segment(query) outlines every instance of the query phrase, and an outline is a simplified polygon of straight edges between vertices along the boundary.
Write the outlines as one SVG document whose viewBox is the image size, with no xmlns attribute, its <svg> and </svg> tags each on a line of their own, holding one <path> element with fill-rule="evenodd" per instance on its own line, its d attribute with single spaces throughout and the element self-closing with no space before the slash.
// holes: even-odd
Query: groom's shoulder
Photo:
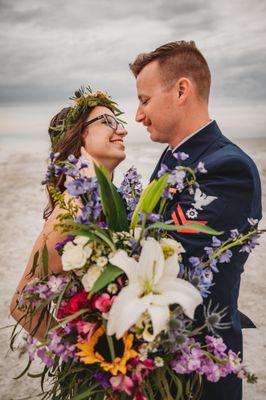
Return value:
<svg viewBox="0 0 266 400">
<path fill-rule="evenodd" d="M 203 160 L 206 166 L 210 170 L 215 170 L 224 169 L 232 173 L 233 171 L 240 170 L 248 172 L 248 171 L 252 174 L 258 175 L 257 167 L 255 163 L 249 155 L 235 143 L 225 136 L 226 135 L 221 134 L 216 142 L 211 147 L 209 152 L 205 155 Z"/>
</svg>

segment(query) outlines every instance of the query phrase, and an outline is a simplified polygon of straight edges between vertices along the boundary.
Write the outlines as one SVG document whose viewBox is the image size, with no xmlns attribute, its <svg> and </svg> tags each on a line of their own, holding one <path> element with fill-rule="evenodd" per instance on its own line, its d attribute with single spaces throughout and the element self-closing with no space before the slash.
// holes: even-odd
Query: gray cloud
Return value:
<svg viewBox="0 0 266 400">
<path fill-rule="evenodd" d="M 250 108 L 257 104 L 266 106 L 266 77 L 265 26 L 264 19 L 266 7 L 264 1 L 254 0 L 225 0 L 220 8 L 213 1 L 193 0 L 172 1 L 153 0 L 149 2 L 137 1 L 82 0 L 70 1 L 63 0 L 40 2 L 29 0 L 18 2 L 14 0 L 0 1 L 0 21 L 1 27 L 0 46 L 1 50 L 0 81 L 0 103 L 5 107 L 38 104 L 63 104 L 76 88 L 83 84 L 90 84 L 95 88 L 104 88 L 125 104 L 125 108 L 132 110 L 135 99 L 134 80 L 128 68 L 128 63 L 132 61 L 138 53 L 151 50 L 163 43 L 181 39 L 196 41 L 209 63 L 213 76 L 212 102 L 219 112 L 219 104 L 228 104 L 238 110 Z"/>
</svg>

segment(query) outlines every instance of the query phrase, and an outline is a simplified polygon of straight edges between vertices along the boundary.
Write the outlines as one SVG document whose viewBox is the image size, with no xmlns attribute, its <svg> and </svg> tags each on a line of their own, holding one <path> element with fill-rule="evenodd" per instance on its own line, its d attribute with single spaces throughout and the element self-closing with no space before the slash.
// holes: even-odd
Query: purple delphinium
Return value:
<svg viewBox="0 0 266 400">
<path fill-rule="evenodd" d="M 103 388 L 106 389 L 110 387 L 111 386 L 108 375 L 104 372 L 100 371 L 96 371 L 95 375 L 94 376 L 95 380 L 100 383 Z"/>
<path fill-rule="evenodd" d="M 141 177 L 138 173 L 136 168 L 132 166 L 124 175 L 124 178 L 118 190 L 124 200 L 125 200 L 128 212 L 128 219 L 130 219 L 135 209 L 141 195 L 143 189 L 142 186 L 140 179 Z"/>
<path fill-rule="evenodd" d="M 180 192 L 184 189 L 185 185 L 186 171 L 182 170 L 182 168 L 178 166 L 173 169 L 169 175 L 167 182 L 168 185 L 172 186 Z"/>
<path fill-rule="evenodd" d="M 98 183 L 96 178 L 92 178 L 90 183 L 90 187 L 89 190 L 86 194 L 86 202 L 85 206 L 81 208 L 81 215 L 80 215 L 74 219 L 76 223 L 80 223 L 89 224 L 97 222 L 97 224 L 102 211 L 101 201 L 99 193 Z"/>
<path fill-rule="evenodd" d="M 50 182 L 53 182 L 55 177 L 59 176 L 62 172 L 62 167 L 56 164 L 56 161 L 60 154 L 61 153 L 57 153 L 51 152 L 50 154 L 49 161 L 49 165 L 48 163 L 46 174 L 44 179 L 41 183 L 44 185 Z"/>
<path fill-rule="evenodd" d="M 231 258 L 233 254 L 231 250 L 228 249 L 222 253 L 218 258 L 219 263 L 229 263 Z"/>
<path fill-rule="evenodd" d="M 205 174 L 207 173 L 207 169 L 206 171 L 205 166 L 203 162 L 199 162 L 196 168 L 196 172 L 203 173 L 201 174 Z"/>
<path fill-rule="evenodd" d="M 79 196 L 86 193 L 90 191 L 91 187 L 91 184 L 90 179 L 92 178 L 81 177 L 79 178 L 77 178 L 70 182 L 65 185 L 69 194 L 72 196 Z"/>
<path fill-rule="evenodd" d="M 188 157 L 189 159 L 189 155 L 183 152 L 175 152 L 177 153 L 173 153 L 173 157 L 175 157 L 177 161 L 177 162 L 181 162 L 187 159 Z"/>
<path fill-rule="evenodd" d="M 238 229 L 233 229 L 230 231 L 230 235 L 231 239 L 236 240 L 238 238 L 239 234 L 239 233 Z"/>
<path fill-rule="evenodd" d="M 251 236 L 247 242 L 247 243 L 244 244 L 239 251 L 240 252 L 244 252 L 251 253 L 254 248 L 259 244 L 258 240 L 259 238 L 258 234 L 254 233 L 255 234 Z"/>
<path fill-rule="evenodd" d="M 160 170 L 159 170 L 157 175 L 158 177 L 159 178 L 164 175 L 164 174 L 169 172 L 169 169 L 163 162 L 160 166 Z"/>
<path fill-rule="evenodd" d="M 66 239 L 61 242 L 58 242 L 55 247 L 55 251 L 56 249 L 60 255 L 62 255 L 62 251 L 64 246 L 65 246 L 65 244 L 73 240 L 75 236 L 73 235 L 68 235 Z"/>
</svg>

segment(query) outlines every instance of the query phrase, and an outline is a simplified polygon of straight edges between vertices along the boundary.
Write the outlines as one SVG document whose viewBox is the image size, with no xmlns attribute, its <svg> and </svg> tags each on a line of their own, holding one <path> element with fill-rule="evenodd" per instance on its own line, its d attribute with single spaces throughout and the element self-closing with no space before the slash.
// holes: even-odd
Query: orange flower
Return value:
<svg viewBox="0 0 266 400">
<path fill-rule="evenodd" d="M 133 334 L 125 333 L 122 338 L 124 345 L 124 351 L 122 357 L 115 357 L 113 361 L 111 362 L 106 361 L 102 355 L 95 351 L 95 347 L 97 344 L 101 336 L 105 334 L 105 330 L 102 324 L 95 332 L 88 341 L 85 341 L 81 343 L 77 343 L 76 347 L 82 351 L 76 353 L 85 364 L 89 364 L 100 363 L 100 365 L 105 371 L 109 372 L 113 375 L 117 375 L 119 371 L 123 374 L 126 374 L 126 364 L 128 360 L 137 356 L 138 354 L 132 347 L 134 338 Z"/>
</svg>

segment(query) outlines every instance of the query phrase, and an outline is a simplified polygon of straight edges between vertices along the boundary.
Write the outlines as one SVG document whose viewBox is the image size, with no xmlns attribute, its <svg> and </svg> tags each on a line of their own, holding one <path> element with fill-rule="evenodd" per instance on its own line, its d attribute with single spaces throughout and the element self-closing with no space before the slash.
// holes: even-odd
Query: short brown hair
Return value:
<svg viewBox="0 0 266 400">
<path fill-rule="evenodd" d="M 155 60 L 158 60 L 161 72 L 163 82 L 167 85 L 172 85 L 180 78 L 184 76 L 190 78 L 195 83 L 199 97 L 208 102 L 211 82 L 211 74 L 206 60 L 196 46 L 194 41 L 178 41 L 165 44 L 148 53 L 143 53 L 139 54 L 133 63 L 128 65 L 136 78 L 140 72 L 146 65 Z"/>
</svg>

